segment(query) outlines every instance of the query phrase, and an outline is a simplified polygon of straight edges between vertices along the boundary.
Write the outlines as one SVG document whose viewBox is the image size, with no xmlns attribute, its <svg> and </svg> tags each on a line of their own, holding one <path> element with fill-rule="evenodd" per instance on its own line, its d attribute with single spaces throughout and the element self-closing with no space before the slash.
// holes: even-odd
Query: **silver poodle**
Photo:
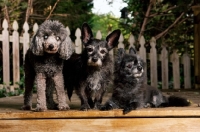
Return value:
<svg viewBox="0 0 200 132">
<path fill-rule="evenodd" d="M 71 55 L 73 53 L 73 49 L 72 45 L 71 40 L 67 35 L 67 31 L 65 27 L 60 22 L 51 20 L 47 20 L 40 25 L 37 33 L 33 37 L 30 47 L 27 52 L 25 56 L 25 62 L 24 66 L 25 72 L 25 85 L 24 104 L 22 107 L 23 110 L 32 110 L 32 92 L 34 84 L 36 84 L 37 94 L 37 103 L 35 111 L 46 111 L 48 107 L 48 109 L 66 110 L 70 108 L 66 102 L 66 97 L 64 89 L 64 84 L 62 72 L 63 66 L 63 61 L 68 59 Z M 54 102 L 53 97 L 53 92 L 55 88 L 57 94 L 58 104 Z"/>
</svg>

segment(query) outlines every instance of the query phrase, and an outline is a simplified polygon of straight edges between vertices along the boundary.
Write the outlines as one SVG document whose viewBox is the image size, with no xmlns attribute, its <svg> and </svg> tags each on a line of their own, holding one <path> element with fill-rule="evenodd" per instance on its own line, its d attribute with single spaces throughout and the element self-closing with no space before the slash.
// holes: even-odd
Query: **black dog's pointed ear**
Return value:
<svg viewBox="0 0 200 132">
<path fill-rule="evenodd" d="M 84 44 L 87 44 L 93 36 L 92 31 L 88 24 L 87 23 L 83 23 L 81 30 L 81 38 Z"/>
<path fill-rule="evenodd" d="M 110 50 L 119 44 L 118 43 L 118 42 L 121 32 L 118 28 L 117 30 L 115 30 L 106 37 L 106 39 L 108 46 L 108 50 Z"/>
<path fill-rule="evenodd" d="M 122 57 L 121 58 L 124 56 L 125 52 L 126 51 L 122 48 L 119 48 L 117 53 L 118 57 Z"/>
<path fill-rule="evenodd" d="M 129 49 L 129 54 L 136 54 L 137 53 L 135 49 L 132 47 Z"/>
</svg>

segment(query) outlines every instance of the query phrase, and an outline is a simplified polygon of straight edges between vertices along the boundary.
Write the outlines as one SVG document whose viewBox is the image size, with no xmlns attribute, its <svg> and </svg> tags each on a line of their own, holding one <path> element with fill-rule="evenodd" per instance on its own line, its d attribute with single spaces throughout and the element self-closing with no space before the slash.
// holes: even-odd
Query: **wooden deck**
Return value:
<svg viewBox="0 0 200 132">
<path fill-rule="evenodd" d="M 74 132 L 79 131 L 83 132 L 98 131 L 105 132 L 109 131 L 119 132 L 117 131 L 124 132 L 122 131 L 128 132 L 132 131 L 137 132 L 176 132 L 200 132 L 200 108 L 197 104 L 199 103 L 200 99 L 200 95 L 198 91 L 186 91 L 176 92 L 165 92 L 165 94 L 172 94 L 181 96 L 186 97 L 193 102 L 191 107 L 179 107 L 157 108 L 150 108 L 132 111 L 126 115 L 122 115 L 122 110 L 102 111 L 95 110 L 83 111 L 79 111 L 79 101 L 76 95 L 73 95 L 72 102 L 68 102 L 72 110 L 66 111 L 56 111 L 50 110 L 46 112 L 23 111 L 19 109 L 21 108 L 23 101 L 23 97 L 21 96 L 10 97 L 4 98 L 0 98 L 0 132 L 20 132 L 24 131 L 28 132 L 37 131 L 46 132 L 44 131 L 55 132 Z M 108 93 L 104 101 L 108 99 L 110 95 Z M 33 103 L 35 104 L 35 95 Z"/>
</svg>

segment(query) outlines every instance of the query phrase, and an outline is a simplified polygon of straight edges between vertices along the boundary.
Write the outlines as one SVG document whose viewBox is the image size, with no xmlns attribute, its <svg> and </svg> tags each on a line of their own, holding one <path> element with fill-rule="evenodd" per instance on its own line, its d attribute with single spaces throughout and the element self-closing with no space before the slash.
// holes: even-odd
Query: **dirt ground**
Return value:
<svg viewBox="0 0 200 132">
<path fill-rule="evenodd" d="M 21 111 L 20 109 L 23 104 L 23 96 L 12 96 L 14 97 L 10 97 L 0 98 L 0 112 L 11 112 L 16 111 L 14 112 Z M 189 100 L 192 102 L 192 106 L 196 106 L 197 107 L 200 102 L 200 90 L 169 90 L 167 91 L 163 91 L 163 94 L 166 95 L 174 95 L 187 98 Z M 80 105 L 80 101 L 77 96 L 78 95 L 74 94 L 73 95 L 71 99 L 71 103 L 67 98 L 67 101 L 71 109 L 79 109 Z M 105 102 L 111 95 L 111 93 L 107 93 L 104 97 L 103 102 Z M 33 99 L 33 108 L 35 107 L 36 101 L 36 94 L 34 94 Z M 56 96 L 53 97 L 56 99 Z"/>
</svg>

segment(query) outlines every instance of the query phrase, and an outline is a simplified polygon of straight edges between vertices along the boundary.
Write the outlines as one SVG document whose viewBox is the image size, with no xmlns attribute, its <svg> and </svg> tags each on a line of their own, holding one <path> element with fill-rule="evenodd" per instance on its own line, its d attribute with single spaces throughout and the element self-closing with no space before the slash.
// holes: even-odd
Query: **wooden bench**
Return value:
<svg viewBox="0 0 200 132">
<path fill-rule="evenodd" d="M 185 132 L 196 132 L 200 131 L 200 109 L 195 102 L 191 107 L 179 107 L 157 108 L 151 108 L 136 110 L 129 113 L 125 115 L 122 114 L 122 110 L 101 111 L 95 110 L 83 111 L 79 111 L 78 108 L 79 106 L 75 103 L 79 103 L 79 100 L 72 99 L 72 104 L 69 103 L 72 110 L 66 111 L 56 111 L 50 110 L 46 112 L 23 111 L 19 109 L 22 104 L 23 100 L 22 96 L 14 96 L 16 97 L 0 98 L 0 132 L 26 132 L 39 131 L 43 132 L 47 131 L 54 132 L 81 132 L 100 131 L 104 132 L 108 131 L 119 132 L 117 131 L 124 132 L 122 131 L 129 132 L 133 131 L 136 132 Z M 196 95 L 196 97 L 200 96 L 200 95 Z"/>
</svg>

